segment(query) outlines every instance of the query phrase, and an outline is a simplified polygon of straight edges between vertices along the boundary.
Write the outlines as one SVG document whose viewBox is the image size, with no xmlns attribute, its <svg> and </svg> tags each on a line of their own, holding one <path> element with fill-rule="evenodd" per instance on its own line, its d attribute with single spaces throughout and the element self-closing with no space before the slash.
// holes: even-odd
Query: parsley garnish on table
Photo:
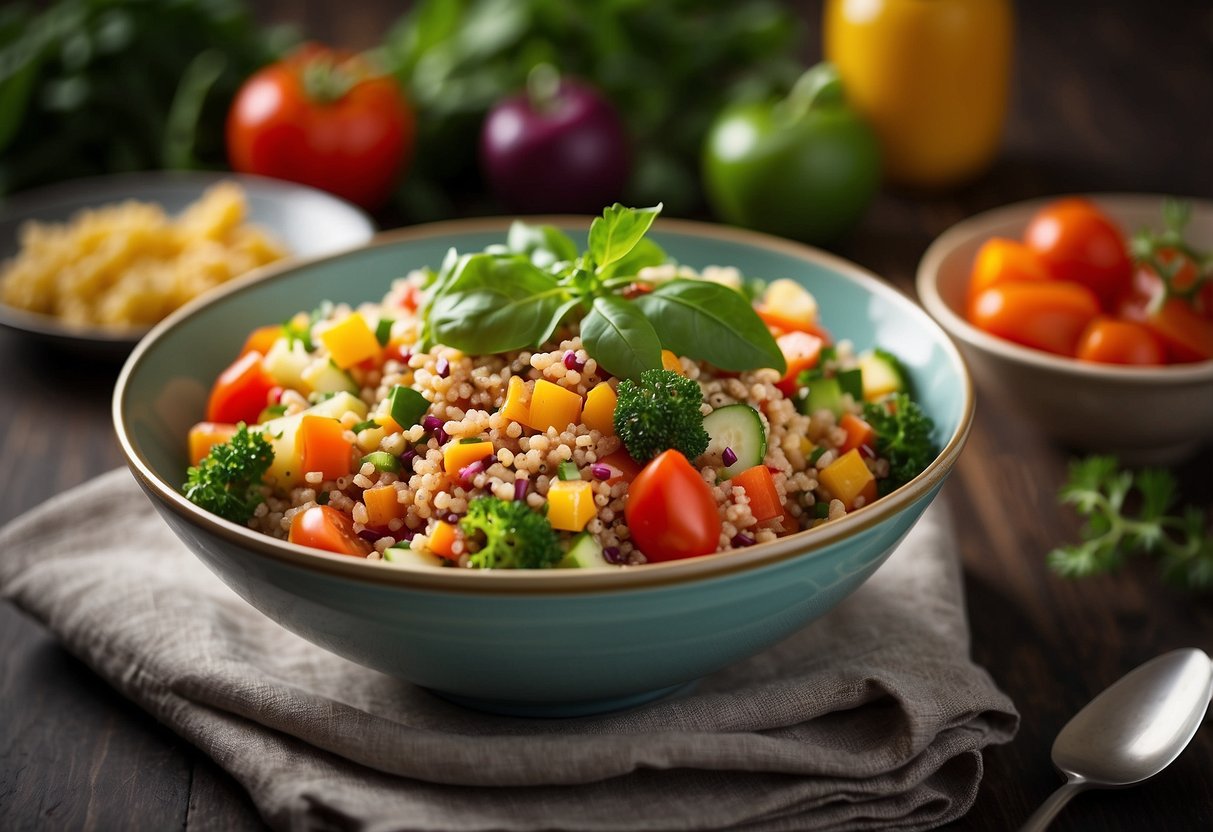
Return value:
<svg viewBox="0 0 1213 832">
<path fill-rule="evenodd" d="M 1085 520 L 1080 542 L 1055 548 L 1048 556 L 1050 566 L 1064 576 L 1077 577 L 1108 572 L 1120 567 L 1131 555 L 1151 555 L 1157 558 L 1164 578 L 1186 588 L 1200 590 L 1213 589 L 1213 534 L 1209 533 L 1204 510 L 1194 506 L 1180 506 L 1177 483 L 1173 475 L 1163 469 L 1145 468 L 1135 471 L 1121 469 L 1117 459 L 1110 456 L 1093 456 L 1071 462 L 1068 481 L 1059 492 L 1061 503 L 1072 505 Z"/>
</svg>

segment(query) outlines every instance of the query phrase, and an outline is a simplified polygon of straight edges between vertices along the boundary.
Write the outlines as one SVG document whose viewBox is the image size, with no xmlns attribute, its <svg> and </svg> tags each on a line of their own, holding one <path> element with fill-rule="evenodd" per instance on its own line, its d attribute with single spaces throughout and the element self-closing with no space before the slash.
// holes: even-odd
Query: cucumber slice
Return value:
<svg viewBox="0 0 1213 832">
<path fill-rule="evenodd" d="M 898 359 L 887 351 L 877 348 L 859 355 L 858 364 L 862 372 L 863 399 L 869 401 L 874 401 L 893 393 L 908 391 L 906 377 Z"/>
<path fill-rule="evenodd" d="M 608 567 L 612 565 L 605 559 L 602 548 L 595 537 L 588 533 L 584 532 L 576 537 L 563 559 L 557 564 L 558 568 L 581 568 Z"/>
<path fill-rule="evenodd" d="M 810 381 L 807 395 L 801 407 L 802 414 L 810 415 L 822 409 L 829 410 L 837 416 L 841 416 L 842 408 L 842 389 L 838 377 L 823 377 Z"/>
<path fill-rule="evenodd" d="M 419 566 L 437 568 L 442 568 L 444 564 L 441 558 L 428 552 L 411 549 L 405 545 L 386 549 L 383 553 L 383 560 L 397 566 Z"/>
<path fill-rule="evenodd" d="M 313 359 L 301 375 L 302 380 L 308 385 L 313 392 L 321 394 L 345 392 L 356 395 L 359 391 L 358 386 L 351 375 L 346 371 L 339 368 L 328 358 Z"/>
<path fill-rule="evenodd" d="M 767 442 L 766 431 L 759 413 L 749 405 L 738 403 L 718 408 L 704 418 L 703 426 L 709 437 L 707 452 L 723 454 L 729 448 L 736 457 L 736 461 L 720 469 L 723 478 L 730 478 L 743 471 L 763 463 L 766 454 Z"/>
</svg>

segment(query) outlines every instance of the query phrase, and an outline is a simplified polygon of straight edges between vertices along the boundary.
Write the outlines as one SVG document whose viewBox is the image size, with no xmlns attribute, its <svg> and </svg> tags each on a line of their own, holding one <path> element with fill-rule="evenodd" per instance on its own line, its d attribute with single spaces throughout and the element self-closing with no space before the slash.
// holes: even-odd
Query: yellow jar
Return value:
<svg viewBox="0 0 1213 832">
<path fill-rule="evenodd" d="M 997 153 L 1006 112 L 1013 39 L 1013 18 L 1009 0 L 827 0 L 824 18 L 824 50 L 826 59 L 837 66 L 850 104 L 869 120 L 881 140 L 885 174 L 890 183 L 933 189 L 962 182 L 984 171 Z"/>
</svg>

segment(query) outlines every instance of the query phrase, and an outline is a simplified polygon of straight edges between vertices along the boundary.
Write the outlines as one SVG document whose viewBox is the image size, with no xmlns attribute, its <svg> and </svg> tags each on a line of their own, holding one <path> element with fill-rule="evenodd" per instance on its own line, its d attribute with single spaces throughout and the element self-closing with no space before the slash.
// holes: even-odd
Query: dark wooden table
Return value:
<svg viewBox="0 0 1213 832">
<path fill-rule="evenodd" d="M 975 430 L 947 491 L 955 503 L 972 629 L 972 651 L 1022 711 L 1022 728 L 1012 744 L 990 750 L 977 804 L 955 828 L 996 831 L 1014 828 L 1060 781 L 1048 762 L 1052 739 L 1067 719 L 1104 686 L 1145 660 L 1172 648 L 1192 645 L 1213 653 L 1213 600 L 1162 587 L 1151 563 L 1135 564 L 1118 576 L 1069 582 L 1047 572 L 1043 554 L 1058 542 L 1076 538 L 1078 521 L 1053 500 L 1070 456 L 1011 415 L 980 403 Z M 860 229 L 837 250 L 910 293 L 917 261 L 932 238 L 966 214 L 1025 198 L 1072 191 L 1140 191 L 1213 197 L 1213 8 L 1208 3 L 1038 4 L 1019 6 L 1014 99 L 1001 160 L 985 178 L 961 191 L 931 198 L 885 193 L 878 198 Z M 45 630 L 8 605 L 0 605 L 0 829 L 82 829 L 257 828 L 261 821 L 239 786 L 208 759 L 118 695 L 58 645 Z M 109 419 L 109 397 L 117 369 L 44 352 L 3 331 L 0 335 L 0 523 L 54 494 L 121 464 Z M 1206 724 L 1182 758 L 1152 782 L 1134 789 L 1081 796 L 1055 823 L 1058 830 L 1192 830 L 1213 828 L 1213 725 Z M 357 47 L 374 43 L 397 6 L 387 2 L 336 5 L 315 3 L 262 2 L 258 12 L 266 21 L 294 19 L 312 36 Z M 1178 469 L 1187 497 L 1213 510 L 1213 452 L 1207 451 Z"/>
</svg>

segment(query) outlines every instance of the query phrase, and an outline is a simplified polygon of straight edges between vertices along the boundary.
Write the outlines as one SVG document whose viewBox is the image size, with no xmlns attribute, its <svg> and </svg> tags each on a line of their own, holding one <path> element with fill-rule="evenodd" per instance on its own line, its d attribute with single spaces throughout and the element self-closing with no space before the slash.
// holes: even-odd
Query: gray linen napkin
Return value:
<svg viewBox="0 0 1213 832">
<path fill-rule="evenodd" d="M 512 719 L 465 710 L 413 686 L 343 660 L 289 633 L 243 602 L 187 552 L 153 511 L 128 472 L 120 469 L 59 497 L 0 530 L 0 593 L 50 628 L 71 651 L 124 694 L 213 758 L 247 788 L 267 823 L 281 829 L 439 830 L 614 829 L 925 829 L 956 819 L 971 807 L 982 775 L 982 748 L 1011 739 L 1019 720 L 1011 702 L 970 658 L 957 557 L 945 506 L 938 501 L 884 566 L 839 608 L 768 651 L 702 680 L 688 693 L 621 713 L 565 720 Z M 62 524 L 67 510 L 89 523 Z"/>
</svg>

